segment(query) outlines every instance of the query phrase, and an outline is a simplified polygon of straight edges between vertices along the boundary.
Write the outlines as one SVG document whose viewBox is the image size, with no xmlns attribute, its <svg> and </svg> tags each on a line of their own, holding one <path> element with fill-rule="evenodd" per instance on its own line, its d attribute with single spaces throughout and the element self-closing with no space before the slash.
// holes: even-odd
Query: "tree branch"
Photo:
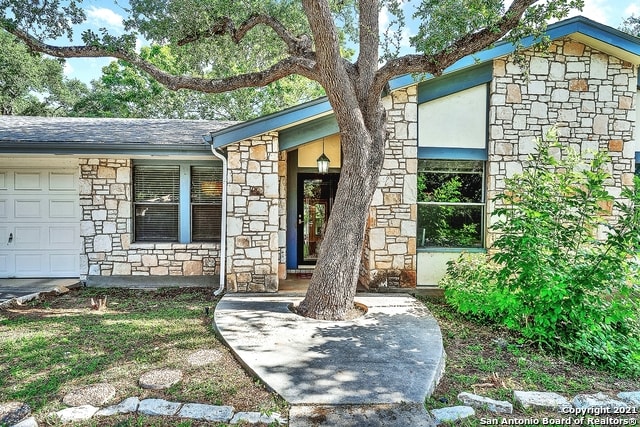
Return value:
<svg viewBox="0 0 640 427">
<path fill-rule="evenodd" d="M 432 55 L 407 55 L 388 62 L 378 70 L 372 92 L 380 94 L 391 79 L 400 75 L 412 73 L 428 73 L 438 76 L 447 68 L 463 57 L 485 49 L 504 37 L 507 33 L 516 27 L 526 10 L 538 0 L 514 0 L 509 8 L 493 28 L 486 27 L 474 33 L 469 33 L 455 41 L 445 49 Z"/>
<path fill-rule="evenodd" d="M 131 52 L 115 49 L 108 49 L 98 46 L 54 46 L 43 43 L 22 30 L 15 28 L 4 28 L 9 32 L 15 35 L 33 50 L 56 57 L 63 58 L 92 57 L 114 57 L 128 62 L 146 72 L 163 85 L 172 90 L 189 89 L 209 93 L 221 93 L 247 87 L 261 87 L 287 76 L 297 74 L 317 81 L 318 77 L 314 69 L 315 63 L 313 59 L 297 57 L 289 57 L 282 60 L 265 70 L 217 79 L 189 76 L 178 76 L 165 72 Z"/>
<path fill-rule="evenodd" d="M 290 55 L 305 56 L 312 52 L 311 41 L 307 35 L 296 37 L 286 29 L 287 28 L 279 21 L 272 16 L 261 14 L 251 16 L 237 27 L 229 17 L 224 17 L 208 29 L 191 34 L 178 41 L 178 45 L 180 46 L 206 38 L 225 35 L 229 35 L 233 41 L 237 44 L 243 39 L 250 30 L 259 25 L 264 25 L 272 29 L 287 46 Z"/>
</svg>

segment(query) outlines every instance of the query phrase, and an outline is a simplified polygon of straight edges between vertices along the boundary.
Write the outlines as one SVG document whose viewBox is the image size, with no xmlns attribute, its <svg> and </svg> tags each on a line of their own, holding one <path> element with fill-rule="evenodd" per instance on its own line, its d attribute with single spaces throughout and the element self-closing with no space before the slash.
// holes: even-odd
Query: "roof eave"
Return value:
<svg viewBox="0 0 640 427">
<path fill-rule="evenodd" d="M 552 40 L 569 37 L 616 57 L 636 65 L 640 65 L 640 38 L 631 35 L 581 16 L 577 16 L 549 25 L 545 34 Z M 505 41 L 497 43 L 491 48 L 463 58 L 444 70 L 443 75 L 448 74 L 515 53 L 516 46 L 509 42 Z M 412 75 L 404 75 L 392 80 L 389 85 L 390 90 L 396 90 L 416 83 L 416 77 Z M 527 49 L 538 43 L 541 39 L 531 36 L 521 40 L 521 48 Z M 427 80 L 433 78 L 433 75 L 427 74 L 422 76 L 420 80 Z"/>
<path fill-rule="evenodd" d="M 331 114 L 332 109 L 327 98 L 324 97 L 272 114 L 210 133 L 210 135 L 203 135 L 205 141 L 217 148 L 239 141 L 244 140 L 276 130 L 280 130 Z"/>
<path fill-rule="evenodd" d="M 22 141 L 0 141 L 0 153 L 5 154 L 31 154 L 36 153 L 41 154 L 78 156 L 89 155 L 93 156 L 100 155 L 155 156 L 210 156 L 210 152 L 208 147 L 204 145 L 190 145 L 168 144 L 148 146 L 137 143 L 99 144 L 94 143 L 90 144 L 79 142 L 44 142 Z"/>
</svg>

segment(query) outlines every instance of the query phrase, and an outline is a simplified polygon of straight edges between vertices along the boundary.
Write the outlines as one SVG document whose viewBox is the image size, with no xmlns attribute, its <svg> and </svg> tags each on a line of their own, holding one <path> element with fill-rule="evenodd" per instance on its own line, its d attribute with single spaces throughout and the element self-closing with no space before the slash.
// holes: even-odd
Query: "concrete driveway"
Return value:
<svg viewBox="0 0 640 427">
<path fill-rule="evenodd" d="M 4 304 L 14 299 L 18 299 L 24 301 L 35 298 L 39 293 L 52 291 L 59 287 L 71 288 L 76 286 L 80 286 L 80 281 L 76 278 L 35 278 L 31 279 L 0 279 L 0 308 Z"/>
</svg>

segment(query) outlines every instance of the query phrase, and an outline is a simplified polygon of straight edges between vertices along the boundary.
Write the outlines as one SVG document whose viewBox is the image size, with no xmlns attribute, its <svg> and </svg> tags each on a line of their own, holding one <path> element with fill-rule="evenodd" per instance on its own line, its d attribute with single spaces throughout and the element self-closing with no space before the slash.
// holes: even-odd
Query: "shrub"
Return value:
<svg viewBox="0 0 640 427">
<path fill-rule="evenodd" d="M 559 144 L 553 128 L 543 140 L 537 140 L 537 152 L 530 157 L 522 173 L 506 180 L 506 191 L 497 197 L 492 228 L 498 235 L 491 252 L 493 256 L 480 259 L 466 256 L 450 264 L 447 275 L 442 282 L 447 300 L 461 312 L 501 323 L 542 347 L 560 350 L 583 362 L 636 375 L 640 373 L 640 316 L 637 302 L 639 277 L 636 251 L 640 246 L 640 184 L 622 191 L 625 203 L 617 201 L 606 191 L 606 184 L 611 176 L 605 171 L 609 161 L 605 153 L 594 153 L 588 162 L 570 149 Z M 612 213 L 616 213 L 617 221 L 611 221 Z"/>
</svg>

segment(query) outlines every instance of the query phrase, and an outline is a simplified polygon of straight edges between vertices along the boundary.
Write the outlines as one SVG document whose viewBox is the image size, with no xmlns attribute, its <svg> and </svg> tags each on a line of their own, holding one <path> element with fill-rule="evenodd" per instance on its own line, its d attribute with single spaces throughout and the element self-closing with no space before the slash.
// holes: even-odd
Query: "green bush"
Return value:
<svg viewBox="0 0 640 427">
<path fill-rule="evenodd" d="M 640 245 L 640 182 L 633 188 L 625 188 L 622 193 L 625 203 L 617 201 L 607 192 L 606 186 L 611 177 L 606 171 L 609 160 L 606 153 L 594 153 L 588 162 L 573 151 L 559 144 L 553 128 L 543 140 L 537 140 L 537 152 L 530 157 L 522 173 L 506 180 L 506 191 L 497 197 L 492 228 L 498 235 L 489 257 L 464 257 L 450 264 L 447 275 L 442 282 L 447 300 L 461 312 L 504 324 L 540 346 L 561 351 L 585 363 L 635 375 L 640 374 L 640 348 L 639 275 L 636 252 Z M 612 212 L 619 216 L 617 221 L 611 221 Z"/>
</svg>

